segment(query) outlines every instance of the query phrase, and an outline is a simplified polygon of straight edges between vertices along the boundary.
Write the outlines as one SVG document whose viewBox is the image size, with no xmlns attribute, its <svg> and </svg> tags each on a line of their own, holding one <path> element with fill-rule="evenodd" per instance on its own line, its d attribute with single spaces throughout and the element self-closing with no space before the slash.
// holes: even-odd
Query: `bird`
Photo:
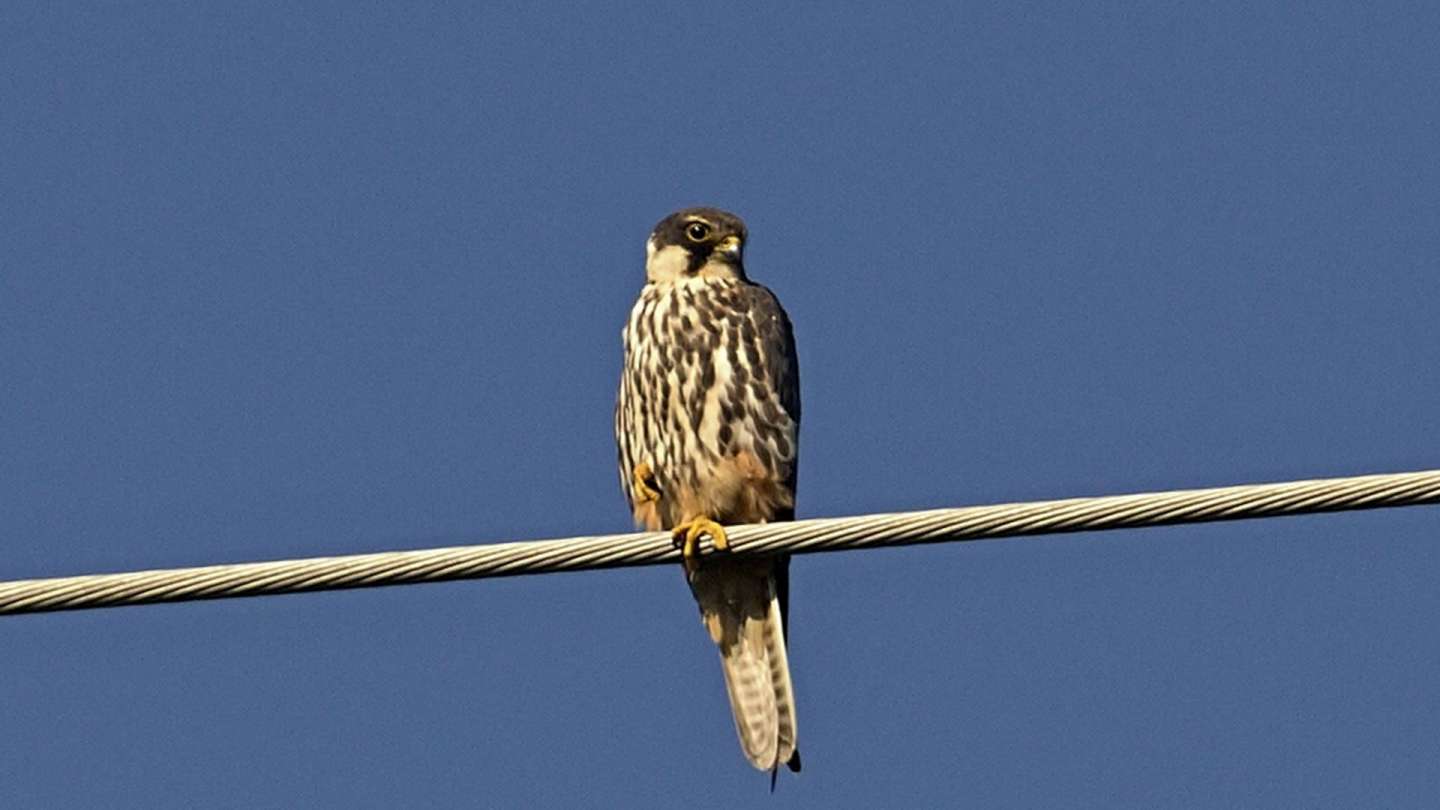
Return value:
<svg viewBox="0 0 1440 810">
<path fill-rule="evenodd" d="M 801 406 L 798 365 L 792 323 L 773 292 L 747 278 L 742 258 L 749 231 L 740 217 L 714 207 L 682 208 L 659 221 L 646 241 L 645 282 L 623 328 L 624 361 L 614 417 L 620 480 L 637 525 L 651 531 L 668 530 L 681 553 L 685 576 L 699 607 L 702 622 L 718 649 L 741 750 L 754 768 L 769 772 L 772 791 L 780 765 L 799 772 L 795 703 L 787 656 L 789 556 L 731 557 L 724 524 L 777 522 L 794 519 Z M 701 555 L 701 539 L 708 536 L 715 552 Z"/>
</svg>

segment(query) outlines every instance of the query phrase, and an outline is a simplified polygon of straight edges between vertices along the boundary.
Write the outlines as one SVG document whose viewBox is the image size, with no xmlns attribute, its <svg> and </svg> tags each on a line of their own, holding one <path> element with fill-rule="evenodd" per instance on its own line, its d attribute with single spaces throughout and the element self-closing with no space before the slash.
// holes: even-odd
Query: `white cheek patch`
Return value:
<svg viewBox="0 0 1440 810">
<path fill-rule="evenodd" d="M 683 276 L 690 260 L 690 254 L 683 248 L 674 244 L 655 251 L 653 243 L 647 243 L 647 279 L 652 282 L 674 280 Z"/>
</svg>

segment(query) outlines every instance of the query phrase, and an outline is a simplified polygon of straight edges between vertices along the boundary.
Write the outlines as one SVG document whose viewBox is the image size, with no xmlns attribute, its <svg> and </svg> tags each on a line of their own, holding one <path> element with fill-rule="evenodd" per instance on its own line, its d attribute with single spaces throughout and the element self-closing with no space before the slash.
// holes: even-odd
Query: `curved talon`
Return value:
<svg viewBox="0 0 1440 810">
<path fill-rule="evenodd" d="M 699 516 L 677 525 L 672 531 L 672 537 L 675 544 L 681 548 L 683 565 L 688 573 L 693 573 L 698 566 L 699 542 L 703 535 L 710 535 L 716 551 L 729 551 L 729 541 L 724 528 L 716 522 L 705 516 Z"/>
<path fill-rule="evenodd" d="M 658 501 L 660 497 L 660 493 L 654 473 L 649 464 L 644 461 L 634 466 L 632 473 L 632 495 L 635 503 Z"/>
</svg>

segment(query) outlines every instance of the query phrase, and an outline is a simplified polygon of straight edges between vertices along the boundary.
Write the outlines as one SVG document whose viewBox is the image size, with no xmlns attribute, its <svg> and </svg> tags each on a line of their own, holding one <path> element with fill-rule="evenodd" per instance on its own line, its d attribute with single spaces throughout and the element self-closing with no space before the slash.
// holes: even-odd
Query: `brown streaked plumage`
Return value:
<svg viewBox="0 0 1440 810">
<path fill-rule="evenodd" d="M 647 279 L 624 330 L 625 360 L 615 417 L 620 478 L 638 525 L 652 530 L 669 529 L 685 542 L 687 577 L 707 630 L 719 649 L 740 742 L 749 762 L 773 775 L 781 764 L 799 771 L 794 701 L 785 649 L 789 557 L 741 560 L 720 553 L 693 556 L 694 539 L 709 534 L 718 549 L 728 547 L 721 524 L 792 520 L 794 513 L 800 410 L 797 360 L 790 321 L 772 292 L 746 278 L 741 258 L 747 231 L 739 217 L 710 207 L 678 211 L 658 223 L 647 242 Z"/>
</svg>

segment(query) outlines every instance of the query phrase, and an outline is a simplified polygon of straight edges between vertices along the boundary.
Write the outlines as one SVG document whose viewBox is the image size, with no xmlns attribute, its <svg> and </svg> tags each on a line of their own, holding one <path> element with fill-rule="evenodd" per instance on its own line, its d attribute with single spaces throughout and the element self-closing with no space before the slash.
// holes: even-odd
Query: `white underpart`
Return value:
<svg viewBox="0 0 1440 810">
<path fill-rule="evenodd" d="M 699 295 L 703 290 L 733 283 L 733 279 L 681 274 L 668 280 L 649 284 L 649 294 L 642 294 L 632 310 L 626 329 L 630 335 L 630 345 L 638 347 L 634 363 L 640 368 L 656 368 L 651 352 L 664 352 L 677 341 L 680 324 L 668 315 L 672 298 L 689 294 Z M 716 454 L 723 455 L 719 437 L 722 399 L 736 372 L 726 352 L 718 346 L 710 352 L 716 378 L 702 400 L 702 413 L 695 439 Z M 690 415 L 688 405 L 701 381 L 698 374 L 673 366 L 666 373 L 669 385 L 669 413 L 672 420 L 678 415 L 682 424 L 688 426 Z M 631 398 L 630 423 L 641 426 L 644 451 L 654 456 L 635 460 L 649 462 L 654 469 L 676 471 L 685 468 L 684 459 L 670 457 L 670 448 L 655 435 L 651 435 L 638 410 L 638 398 Z M 722 512 L 732 505 L 726 502 L 737 494 L 741 481 L 718 480 L 702 477 L 701 490 L 714 492 L 716 511 Z M 754 433 L 748 417 L 733 424 L 733 449 L 749 450 Z M 709 338 L 704 323 L 692 322 L 688 335 L 697 341 Z M 748 385 L 743 389 L 749 415 L 758 413 L 760 406 Z M 649 333 L 659 338 L 651 341 L 637 341 L 638 325 L 647 323 Z M 652 252 L 650 267 L 665 266 L 665 249 Z M 725 472 L 733 475 L 734 468 L 724 467 Z"/>
<path fill-rule="evenodd" d="M 703 407 L 704 409 L 698 432 L 699 438 L 702 444 L 718 454 L 723 455 L 718 435 L 721 424 L 721 394 L 728 389 L 733 377 L 733 370 L 726 351 L 718 346 L 712 353 L 712 361 L 715 373 L 715 382 L 706 396 Z"/>
</svg>

